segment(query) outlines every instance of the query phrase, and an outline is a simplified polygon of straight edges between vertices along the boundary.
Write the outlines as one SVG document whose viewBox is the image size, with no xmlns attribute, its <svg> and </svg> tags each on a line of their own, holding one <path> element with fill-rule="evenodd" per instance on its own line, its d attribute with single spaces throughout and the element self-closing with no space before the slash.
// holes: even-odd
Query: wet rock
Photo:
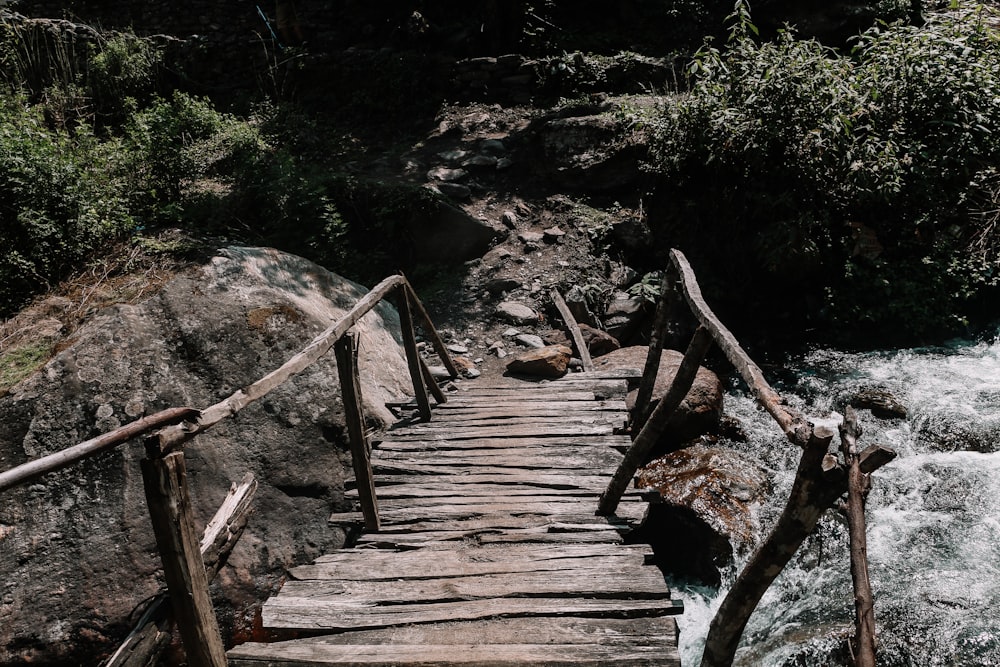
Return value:
<svg viewBox="0 0 1000 667">
<path fill-rule="evenodd" d="M 944 452 L 961 451 L 969 451 L 985 453 L 1000 451 L 1000 422 L 982 420 L 970 421 L 967 415 L 957 414 L 936 414 L 917 422 L 915 426 L 917 440 L 922 447 Z"/>
<path fill-rule="evenodd" d="M 716 374 L 700 366 L 691 389 L 669 421 L 659 443 L 659 448 L 668 449 L 706 434 L 717 432 L 723 407 L 723 387 Z M 649 349 L 643 346 L 632 346 L 619 349 L 594 359 L 595 370 L 626 369 L 643 369 Z M 670 385 L 683 359 L 683 354 L 673 350 L 662 350 L 661 360 L 651 402 L 651 409 L 655 407 Z M 626 399 L 627 407 L 632 410 L 638 392 L 636 379 Z"/>
<path fill-rule="evenodd" d="M 507 371 L 513 374 L 547 378 L 558 378 L 566 374 L 572 354 L 570 347 L 555 345 L 532 350 L 519 354 L 513 359 L 507 363 Z"/>
<path fill-rule="evenodd" d="M 531 308 L 516 302 L 506 301 L 500 303 L 496 308 L 496 314 L 499 318 L 514 324 L 530 324 L 537 323 L 539 318 L 538 314 Z"/>
<path fill-rule="evenodd" d="M 102 431 L 172 406 L 206 407 L 280 366 L 368 291 L 305 260 L 272 250 L 233 247 L 195 274 L 176 278 L 143 303 L 105 308 L 77 331 L 74 342 L 56 355 L 41 372 L 13 387 L 0 401 L 0 469 L 7 469 L 94 436 Z M 86 664 L 94 654 L 110 649 L 108 637 L 119 640 L 135 606 L 158 590 L 159 558 L 155 548 L 139 472 L 142 446 L 121 447 L 41 480 L 36 486 L 6 491 L 0 507 L 0 567 L 5 579 L 0 621 L 0 663 Z M 212 516 L 232 482 L 251 470 L 260 484 L 251 521 L 221 575 L 221 607 L 252 616 L 259 592 L 269 590 L 287 568 L 343 545 L 344 534 L 326 523 L 332 509 L 346 509 L 343 480 L 350 465 L 334 358 L 330 354 L 286 384 L 185 447 L 194 514 L 202 526 Z M 355 325 L 361 337 L 359 370 L 366 415 L 377 424 L 395 421 L 384 405 L 409 395 L 407 367 L 398 343 L 398 316 L 386 303 Z"/>
<path fill-rule="evenodd" d="M 662 456 L 640 470 L 637 477 L 638 487 L 658 490 L 663 502 L 652 505 L 642 528 L 644 536 L 650 539 L 659 562 L 671 572 L 693 576 L 714 586 L 719 582 L 718 568 L 731 562 L 735 552 L 747 551 L 754 544 L 758 530 L 753 513 L 764 501 L 769 491 L 769 481 L 766 472 L 749 458 L 731 449 L 699 444 Z M 683 535 L 685 539 L 677 540 L 676 535 Z"/>
<path fill-rule="evenodd" d="M 887 390 L 879 388 L 866 388 L 857 392 L 848 402 L 857 409 L 869 409 L 876 418 L 896 420 L 907 418 L 907 408 Z"/>
</svg>

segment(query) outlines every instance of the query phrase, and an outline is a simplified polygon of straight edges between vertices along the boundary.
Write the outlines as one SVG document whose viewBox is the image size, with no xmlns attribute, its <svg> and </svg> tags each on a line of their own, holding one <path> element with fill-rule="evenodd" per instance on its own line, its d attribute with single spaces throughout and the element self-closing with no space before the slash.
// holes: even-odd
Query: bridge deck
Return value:
<svg viewBox="0 0 1000 667">
<path fill-rule="evenodd" d="M 302 631 L 308 637 L 280 642 L 243 644 L 229 651 L 230 664 L 244 667 L 306 665 L 679 665 L 674 615 L 683 607 L 671 598 L 660 571 L 649 563 L 649 546 L 625 544 L 624 537 L 646 508 L 636 494 L 625 496 L 615 517 L 595 517 L 597 500 L 630 440 L 613 432 L 625 422 L 624 381 L 589 374 L 541 384 L 517 383 L 474 386 L 435 408 L 434 421 L 392 429 L 372 452 L 383 527 L 381 532 L 363 535 L 354 547 L 318 558 L 313 564 L 294 568 L 280 592 L 262 607 L 264 628 Z M 356 521 L 359 513 L 332 516 L 335 523 Z"/>
</svg>

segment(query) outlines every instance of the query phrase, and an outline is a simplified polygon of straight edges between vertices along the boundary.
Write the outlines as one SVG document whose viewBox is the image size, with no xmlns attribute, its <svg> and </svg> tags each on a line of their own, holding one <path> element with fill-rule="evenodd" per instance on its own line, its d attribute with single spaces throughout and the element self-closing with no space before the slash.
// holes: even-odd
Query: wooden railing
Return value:
<svg viewBox="0 0 1000 667">
<path fill-rule="evenodd" d="M 847 492 L 845 508 L 849 521 L 851 548 L 851 569 L 855 585 L 856 635 L 851 650 L 857 667 L 875 667 L 874 617 L 865 546 L 864 503 L 872 472 L 896 457 L 893 451 L 875 444 L 859 452 L 856 443 L 861 431 L 851 408 L 840 426 L 842 461 L 828 450 L 835 434 L 826 426 L 816 426 L 786 404 L 765 380 L 762 372 L 704 301 L 693 270 L 680 250 L 671 250 L 669 267 L 664 275 L 646 362 L 633 413 L 634 440 L 600 499 L 597 514 L 613 515 L 623 494 L 641 465 L 645 463 L 670 419 L 691 388 L 700 363 L 715 343 L 746 383 L 757 401 L 774 419 L 789 440 L 804 450 L 787 503 L 769 536 L 754 553 L 719 608 L 708 633 L 702 667 L 729 667 L 747 622 L 765 592 L 816 525 L 823 513 Z M 651 413 L 649 408 L 660 360 L 666 325 L 680 295 L 699 322 L 672 383 Z"/>
<path fill-rule="evenodd" d="M 162 595 L 148 606 L 136 627 L 105 665 L 118 666 L 152 664 L 151 658 L 169 642 L 169 609 L 174 616 L 190 666 L 219 667 L 226 664 L 225 651 L 207 587 L 242 532 L 256 484 L 249 473 L 231 492 L 199 540 L 191 508 L 183 450 L 185 443 L 264 396 L 323 357 L 333 347 L 335 351 L 353 462 L 367 529 L 379 530 L 380 524 L 364 422 L 357 362 L 357 339 L 350 329 L 382 300 L 394 296 L 400 317 L 402 339 L 420 419 L 431 419 L 430 391 L 438 404 L 446 400 L 419 354 L 414 331 L 414 315 L 420 319 L 423 329 L 452 378 L 459 374 L 427 313 L 404 275 L 388 277 L 366 294 L 348 312 L 277 369 L 212 406 L 200 410 L 184 407 L 170 408 L 68 448 L 0 473 L 0 492 L 28 482 L 144 436 L 146 456 L 141 463 L 143 481 L 153 529 L 164 570 L 169 606 Z"/>
</svg>

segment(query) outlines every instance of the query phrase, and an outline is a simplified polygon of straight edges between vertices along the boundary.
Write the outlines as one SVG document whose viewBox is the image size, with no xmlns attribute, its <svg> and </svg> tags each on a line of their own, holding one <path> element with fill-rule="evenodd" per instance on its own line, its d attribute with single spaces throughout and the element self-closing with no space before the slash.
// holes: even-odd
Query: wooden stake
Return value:
<svg viewBox="0 0 1000 667">
<path fill-rule="evenodd" d="M 579 326 L 565 301 L 558 291 L 552 289 L 550 295 L 576 347 L 582 363 L 585 372 L 592 372 L 594 368 L 593 362 Z"/>
<path fill-rule="evenodd" d="M 632 431 L 636 434 L 641 431 L 649 415 L 649 408 L 657 377 L 663 351 L 666 328 L 668 324 L 671 309 L 670 299 L 672 294 L 671 285 L 671 275 L 673 271 L 668 269 L 664 273 L 661 284 L 660 298 L 657 304 L 647 356 L 632 415 Z"/>
<path fill-rule="evenodd" d="M 258 485 L 252 474 L 248 472 L 238 485 L 233 483 L 227 497 L 206 527 L 201 541 L 200 550 L 205 563 L 207 579 L 210 583 L 215 577 L 242 534 L 250 514 L 251 502 Z M 111 657 L 104 663 L 103 667 L 151 667 L 158 664 L 159 656 L 169 643 L 171 635 L 172 618 L 168 595 L 162 592 L 150 602 L 134 628 Z"/>
<path fill-rule="evenodd" d="M 426 386 L 433 396 L 438 405 L 448 402 L 446 396 L 438 384 L 423 358 L 419 357 L 420 360 L 421 370 Z"/>
<path fill-rule="evenodd" d="M 401 332 L 412 384 L 414 389 L 414 396 L 422 421 L 431 421 L 431 410 L 423 379 L 423 375 L 420 365 L 419 353 L 416 344 L 409 293 L 404 287 L 396 293 L 397 308 L 399 312 Z"/>
<path fill-rule="evenodd" d="M 848 492 L 847 515 L 849 531 L 851 567 L 856 611 L 856 632 L 852 644 L 855 667 L 875 667 L 876 662 L 875 641 L 875 623 L 873 597 L 869 576 L 866 537 L 865 503 L 870 484 L 870 477 L 861 470 L 857 441 L 861 431 L 854 408 L 847 406 L 844 422 L 840 425 L 841 447 L 848 469 Z"/>
<path fill-rule="evenodd" d="M 189 664 L 195 667 L 224 667 L 227 663 L 224 649 L 208 588 L 208 580 L 199 547 L 187 485 L 183 452 L 178 451 L 166 455 L 144 459 L 141 464 L 147 501 L 157 545 L 159 550 L 173 610 Z"/>
<path fill-rule="evenodd" d="M 335 350 L 347 426 L 349 435 L 353 469 L 355 474 L 357 488 L 367 530 L 377 532 L 380 528 L 380 518 L 372 468 L 367 433 L 365 428 L 357 366 L 357 338 L 353 333 L 349 333 L 336 343 Z"/>
<path fill-rule="evenodd" d="M 687 349 L 671 385 L 628 450 L 601 497 L 596 514 L 605 516 L 614 514 L 622 496 L 634 477 L 637 470 L 643 464 L 658 440 L 669 419 L 686 396 L 692 385 L 699 366 L 712 343 L 712 339 L 706 327 L 698 327 Z"/>
</svg>

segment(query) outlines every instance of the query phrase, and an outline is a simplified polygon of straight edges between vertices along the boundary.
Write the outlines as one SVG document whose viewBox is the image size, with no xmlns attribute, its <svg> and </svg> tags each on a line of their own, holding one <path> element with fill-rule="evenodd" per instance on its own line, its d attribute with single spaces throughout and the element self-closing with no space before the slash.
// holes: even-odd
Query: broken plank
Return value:
<svg viewBox="0 0 1000 667">
<path fill-rule="evenodd" d="M 413 623 L 424 623 L 497 617 L 539 617 L 575 615 L 598 616 L 613 618 L 630 618 L 680 614 L 684 605 L 678 600 L 610 600 L 543 598 L 502 598 L 439 603 L 407 604 L 380 606 L 360 604 L 308 601 L 286 605 L 279 604 L 277 599 L 268 600 L 262 607 L 263 627 L 308 630 L 348 630 L 353 628 L 380 627 Z"/>
</svg>

